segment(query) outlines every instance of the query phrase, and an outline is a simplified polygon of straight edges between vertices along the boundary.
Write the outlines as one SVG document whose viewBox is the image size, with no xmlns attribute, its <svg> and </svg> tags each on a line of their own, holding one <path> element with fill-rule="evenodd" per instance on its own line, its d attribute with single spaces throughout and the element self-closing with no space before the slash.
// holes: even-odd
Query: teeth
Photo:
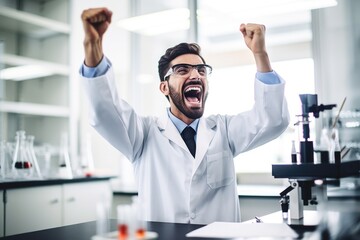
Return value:
<svg viewBox="0 0 360 240">
<path fill-rule="evenodd" d="M 189 87 L 189 88 L 184 91 L 187 92 L 194 90 L 194 91 L 198 91 L 198 92 L 202 90 L 198 87 Z"/>
</svg>

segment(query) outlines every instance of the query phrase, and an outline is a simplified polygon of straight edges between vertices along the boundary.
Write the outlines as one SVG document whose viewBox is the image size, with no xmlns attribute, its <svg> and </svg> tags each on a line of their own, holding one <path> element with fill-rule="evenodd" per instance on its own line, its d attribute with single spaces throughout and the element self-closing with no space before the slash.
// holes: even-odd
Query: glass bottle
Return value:
<svg viewBox="0 0 360 240">
<path fill-rule="evenodd" d="M 26 150 L 26 138 L 25 131 L 16 131 L 16 138 L 15 136 L 16 142 L 15 149 L 13 155 L 13 157 L 12 172 L 15 178 L 24 179 L 32 177 L 33 173 L 33 166 L 27 155 Z"/>
</svg>

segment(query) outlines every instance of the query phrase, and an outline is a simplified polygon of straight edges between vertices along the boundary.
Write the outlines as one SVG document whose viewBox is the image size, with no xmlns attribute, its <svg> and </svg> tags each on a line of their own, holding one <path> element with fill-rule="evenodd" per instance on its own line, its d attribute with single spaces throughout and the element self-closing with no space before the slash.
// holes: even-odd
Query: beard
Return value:
<svg viewBox="0 0 360 240">
<path fill-rule="evenodd" d="M 203 98 L 201 107 L 197 108 L 188 108 L 185 104 L 183 99 L 183 95 L 172 88 L 172 87 L 169 83 L 169 96 L 172 100 L 174 104 L 179 110 L 181 112 L 187 117 L 191 119 L 197 119 L 203 116 L 205 104 L 207 97 L 208 93 L 206 92 L 204 97 Z"/>
</svg>

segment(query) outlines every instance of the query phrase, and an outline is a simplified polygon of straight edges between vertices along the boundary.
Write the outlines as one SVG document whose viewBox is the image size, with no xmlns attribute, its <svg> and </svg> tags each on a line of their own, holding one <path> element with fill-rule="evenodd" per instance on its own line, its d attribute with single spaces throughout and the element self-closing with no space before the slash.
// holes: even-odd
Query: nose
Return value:
<svg viewBox="0 0 360 240">
<path fill-rule="evenodd" d="M 190 79 L 200 79 L 201 77 L 201 76 L 198 71 L 196 67 L 193 67 L 190 72 Z"/>
</svg>

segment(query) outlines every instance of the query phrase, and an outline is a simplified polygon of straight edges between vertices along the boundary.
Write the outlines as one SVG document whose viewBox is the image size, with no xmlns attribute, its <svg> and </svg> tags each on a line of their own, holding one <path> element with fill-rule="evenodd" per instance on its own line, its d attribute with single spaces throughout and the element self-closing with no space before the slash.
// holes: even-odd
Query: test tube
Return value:
<svg viewBox="0 0 360 240">
<path fill-rule="evenodd" d="M 105 235 L 108 231 L 108 222 L 107 217 L 108 219 L 108 213 L 107 215 L 108 210 L 103 202 L 98 202 L 96 206 L 96 213 L 97 219 L 96 223 L 97 231 L 97 235 L 101 236 Z"/>
<path fill-rule="evenodd" d="M 121 240 L 126 240 L 130 238 L 131 237 L 132 227 L 132 210 L 130 205 L 118 205 L 117 208 L 117 219 L 118 235 L 118 239 Z"/>
<path fill-rule="evenodd" d="M 135 197 L 132 197 L 132 206 L 135 219 L 134 218 L 135 224 L 135 233 L 136 239 L 145 239 L 146 232 L 146 228 L 145 223 L 142 217 L 143 211 L 143 206 L 140 202 L 137 196 L 133 196 Z"/>
<path fill-rule="evenodd" d="M 295 142 L 293 139 L 292 144 L 291 155 L 292 163 L 295 164 L 297 163 L 297 155 L 295 146 Z"/>
</svg>

